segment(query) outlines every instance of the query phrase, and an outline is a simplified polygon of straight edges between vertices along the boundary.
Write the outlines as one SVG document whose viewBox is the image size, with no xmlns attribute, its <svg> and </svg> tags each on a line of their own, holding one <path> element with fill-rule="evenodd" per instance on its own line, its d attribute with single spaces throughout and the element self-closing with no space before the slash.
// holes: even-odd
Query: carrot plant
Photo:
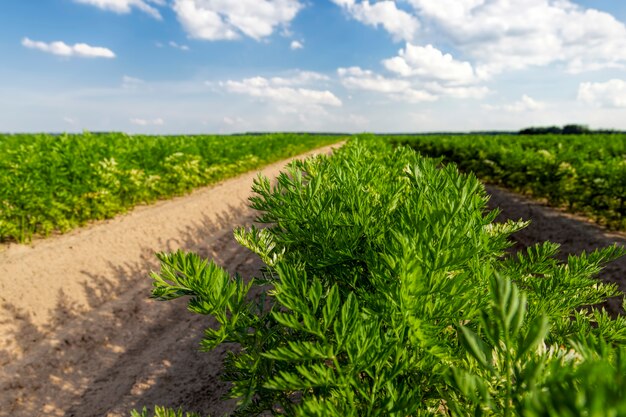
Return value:
<svg viewBox="0 0 626 417">
<path fill-rule="evenodd" d="M 462 170 L 473 172 L 480 178 L 490 183 L 498 184 L 535 197 L 546 199 L 550 204 L 587 215 L 600 223 L 612 228 L 626 230 L 626 134 L 608 134 L 562 135 L 448 135 L 398 136 L 390 137 L 389 141 L 408 145 L 426 155 L 442 157 L 447 161 L 457 163 Z"/>
<path fill-rule="evenodd" d="M 339 141 L 340 137 L 312 135 L 278 134 L 229 136 L 134 136 L 118 133 L 95 134 L 86 133 L 79 135 L 0 135 L 0 241 L 29 241 L 33 235 L 45 236 L 54 231 L 66 231 L 92 220 L 110 218 L 139 204 L 186 193 L 196 187 L 209 184 L 296 154 L 321 146 Z"/>
<path fill-rule="evenodd" d="M 254 280 L 231 275 L 216 264 L 191 253 L 158 254 L 162 270 L 153 274 L 153 296 L 164 301 L 188 296 L 190 311 L 214 317 L 219 325 L 206 330 L 201 347 L 208 351 L 223 343 L 237 343 L 241 348 L 227 354 L 223 377 L 232 383 L 230 396 L 240 399 L 234 415 L 343 416 L 617 416 L 626 414 L 624 374 L 626 367 L 626 320 L 589 307 L 619 294 L 616 287 L 594 279 L 606 263 L 624 254 L 625 250 L 613 246 L 561 262 L 553 258 L 559 247 L 546 242 L 514 257 L 506 255 L 510 235 L 527 225 L 522 222 L 493 223 L 497 213 L 486 211 L 487 196 L 482 185 L 473 175 L 460 174 L 454 165 L 440 166 L 439 161 L 422 157 L 407 148 L 392 149 L 379 139 L 353 140 L 335 153 L 292 163 L 273 186 L 266 177 L 256 179 L 251 206 L 259 212 L 257 220 L 263 227 L 235 230 L 236 240 L 261 258 L 266 266 Z"/>
</svg>

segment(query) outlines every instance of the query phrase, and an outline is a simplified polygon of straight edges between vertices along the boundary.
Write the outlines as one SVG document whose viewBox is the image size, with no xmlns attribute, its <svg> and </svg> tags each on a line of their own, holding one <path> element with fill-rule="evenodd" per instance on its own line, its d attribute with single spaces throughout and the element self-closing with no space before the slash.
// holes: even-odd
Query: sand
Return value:
<svg viewBox="0 0 626 417">
<path fill-rule="evenodd" d="M 245 276 L 252 276 L 261 265 L 256 257 L 240 247 L 231 236 L 233 227 L 252 223 L 254 215 L 245 205 L 255 173 L 250 173 L 175 199 L 136 209 L 125 215 L 59 236 L 38 241 L 30 245 L 9 245 L 0 255 L 0 416 L 24 417 L 51 416 L 102 417 L 128 416 L 131 409 L 160 404 L 219 416 L 232 410 L 234 402 L 221 399 L 229 387 L 218 378 L 227 345 L 209 353 L 197 351 L 203 329 L 213 324 L 211 319 L 187 312 L 185 301 L 159 302 L 149 298 L 150 286 L 149 272 L 158 268 L 154 252 L 181 249 L 193 251 Z M 626 244 L 625 234 L 610 233 L 582 219 L 559 212 L 500 189 L 488 187 L 493 196 L 490 204 L 503 208 L 502 218 L 531 219 L 533 224 L 515 237 L 517 249 L 548 239 L 562 244 L 564 255 L 602 247 L 613 243 Z M 608 266 L 600 278 L 617 284 L 626 291 L 626 258 Z M 264 175 L 274 177 L 284 165 L 284 161 L 261 170 Z M 608 305 L 616 313 L 619 305 L 616 299 Z M 330 146 L 316 152 L 330 152 Z"/>
</svg>

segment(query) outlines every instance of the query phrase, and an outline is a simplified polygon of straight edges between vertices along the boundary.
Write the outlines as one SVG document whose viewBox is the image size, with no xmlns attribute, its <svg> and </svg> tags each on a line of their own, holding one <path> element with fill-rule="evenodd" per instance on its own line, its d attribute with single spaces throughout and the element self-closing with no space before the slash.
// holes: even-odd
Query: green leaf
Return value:
<svg viewBox="0 0 626 417">
<path fill-rule="evenodd" d="M 350 293 L 341 308 L 340 318 L 334 324 L 334 333 L 337 344 L 337 349 L 341 349 L 347 341 L 348 336 L 351 334 L 355 326 L 358 315 L 358 303 L 353 293 Z"/>
<path fill-rule="evenodd" d="M 330 289 L 326 298 L 325 303 L 323 310 L 323 314 L 324 330 L 327 330 L 332 324 L 339 309 L 340 305 L 339 290 L 337 285 L 335 284 Z"/>
<path fill-rule="evenodd" d="M 295 341 L 287 343 L 289 345 L 270 350 L 262 354 L 264 357 L 275 360 L 282 361 L 298 362 L 332 358 L 334 355 L 332 351 L 332 347 L 316 342 L 306 342 Z"/>
<path fill-rule="evenodd" d="M 524 338 L 518 343 L 517 358 L 521 360 L 528 353 L 544 340 L 549 330 L 548 320 L 546 316 L 541 316 L 537 318 L 530 324 L 528 332 Z"/>
<path fill-rule="evenodd" d="M 461 334 L 460 340 L 466 352 L 476 359 L 485 369 L 492 369 L 492 365 L 490 364 L 491 350 L 480 338 L 477 334 L 470 329 L 464 326 L 460 326 Z"/>
</svg>

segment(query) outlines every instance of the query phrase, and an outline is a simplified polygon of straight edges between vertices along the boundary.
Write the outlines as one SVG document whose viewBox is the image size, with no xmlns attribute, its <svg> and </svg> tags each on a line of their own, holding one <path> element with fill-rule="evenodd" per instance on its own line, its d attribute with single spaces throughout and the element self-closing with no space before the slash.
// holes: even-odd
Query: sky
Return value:
<svg viewBox="0 0 626 417">
<path fill-rule="evenodd" d="M 0 132 L 48 132 L 119 131 L 158 134 L 229 133 L 253 131 L 368 132 L 412 132 L 512 130 L 541 125 L 586 124 L 593 128 L 626 129 L 626 3 L 622 0 L 140 0 L 3 0 L 0 9 Z"/>
</svg>

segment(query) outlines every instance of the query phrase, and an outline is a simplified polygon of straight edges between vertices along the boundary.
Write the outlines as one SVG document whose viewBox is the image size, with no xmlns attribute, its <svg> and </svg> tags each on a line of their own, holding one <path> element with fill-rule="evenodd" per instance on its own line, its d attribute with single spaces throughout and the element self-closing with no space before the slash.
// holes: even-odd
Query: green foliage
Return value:
<svg viewBox="0 0 626 417">
<path fill-rule="evenodd" d="M 601 134 L 567 135 L 557 135 L 517 136 L 510 135 L 504 136 L 453 135 L 443 136 L 395 136 L 388 139 L 394 143 L 408 145 L 428 156 L 443 157 L 444 162 L 454 162 L 464 171 L 470 171 L 486 182 L 500 185 L 531 196 L 547 199 L 548 203 L 587 215 L 595 220 L 612 228 L 626 230 L 626 134 Z"/>
<path fill-rule="evenodd" d="M 251 205 L 260 212 L 257 220 L 266 227 L 235 231 L 237 241 L 260 256 L 267 266 L 259 277 L 248 282 L 190 253 L 160 254 L 161 272 L 153 274 L 154 296 L 165 301 L 188 295 L 190 311 L 215 317 L 219 327 L 206 330 L 203 347 L 210 350 L 222 342 L 235 342 L 241 347 L 226 358 L 224 377 L 233 383 L 231 395 L 240 401 L 235 415 L 344 416 L 588 416 L 603 402 L 606 415 L 624 415 L 626 385 L 623 378 L 626 321 L 586 307 L 618 294 L 617 288 L 593 279 L 605 264 L 626 252 L 616 246 L 559 262 L 554 257 L 558 246 L 546 243 L 513 258 L 505 254 L 511 235 L 526 223 L 492 223 L 497 213 L 486 211 L 487 194 L 475 176 L 460 174 L 453 165 L 440 166 L 440 161 L 421 157 L 407 148 L 392 149 L 381 140 L 367 138 L 351 141 L 334 154 L 292 163 L 274 185 L 261 176 L 255 183 Z"/>
<path fill-rule="evenodd" d="M 185 193 L 196 187 L 209 184 L 296 154 L 317 147 L 339 141 L 339 137 L 310 135 L 278 134 L 250 136 L 132 136 L 117 133 L 103 134 L 85 133 L 81 135 L 0 135 L 0 242 L 11 240 L 26 242 L 34 235 L 47 235 L 54 231 L 65 231 L 93 220 L 109 218 L 138 204 Z"/>
</svg>

